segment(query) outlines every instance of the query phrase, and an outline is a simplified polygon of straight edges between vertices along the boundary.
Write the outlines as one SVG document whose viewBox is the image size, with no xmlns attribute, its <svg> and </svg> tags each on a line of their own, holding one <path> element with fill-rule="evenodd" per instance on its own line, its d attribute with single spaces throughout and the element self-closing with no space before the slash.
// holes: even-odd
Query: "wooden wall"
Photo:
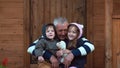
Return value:
<svg viewBox="0 0 120 68">
<path fill-rule="evenodd" d="M 106 27 L 106 31 L 105 29 L 106 35 L 106 49 L 105 47 L 106 51 L 106 54 L 105 59 L 106 57 L 105 63 L 106 61 L 105 65 L 106 63 L 106 68 L 120 68 L 120 42 L 119 44 L 120 40 L 120 30 L 119 32 L 120 26 L 120 11 L 119 7 L 120 5 L 120 1 L 118 0 L 106 0 L 106 26 L 105 24 Z"/>
<path fill-rule="evenodd" d="M 91 54 L 88 56 L 88 60 L 86 61 L 88 61 L 87 66 L 87 68 L 105 68 L 105 1 L 103 0 L 87 0 L 87 35 L 88 39 L 89 39 L 94 43 L 95 47 L 95 51 Z"/>
<path fill-rule="evenodd" d="M 70 22 L 75 21 L 80 22 L 82 21 L 86 26 L 87 38 L 94 43 L 95 47 L 95 51 L 92 53 L 88 55 L 87 64 L 86 63 L 86 68 L 120 68 L 120 41 L 120 30 L 119 32 L 120 26 L 120 11 L 119 7 L 120 5 L 120 1 L 118 0 L 86 0 L 86 8 L 88 9 L 83 9 L 80 7 L 85 7 L 84 3 L 81 3 L 85 1 L 81 0 L 51 0 L 53 1 L 47 0 L 0 0 L 0 64 L 3 58 L 8 58 L 8 65 L 6 65 L 10 68 L 33 68 L 36 66 L 32 65 L 30 67 L 30 63 L 29 56 L 26 52 L 26 50 L 29 44 L 40 35 L 39 29 L 41 28 L 41 24 L 45 23 L 52 22 L 55 17 L 60 16 L 66 17 L 69 21 Z M 84 18 L 84 14 L 83 10 L 87 10 L 86 16 L 87 16 L 85 20 Z M 82 13 L 83 15 L 80 14 Z"/>
<path fill-rule="evenodd" d="M 112 22 L 112 47 L 113 51 L 112 53 L 113 57 L 112 58 L 113 62 L 112 60 L 113 66 L 111 67 L 116 68 L 120 68 L 120 29 L 119 31 L 120 27 L 120 11 L 119 7 L 120 5 L 120 1 L 118 0 L 113 0 L 113 9 Z"/>
<path fill-rule="evenodd" d="M 23 68 L 25 67 L 24 58 L 24 39 L 23 35 L 24 37 L 23 28 L 24 30 L 23 25 L 23 15 L 24 1 L 22 0 L 0 0 L 0 64 L 1 62 L 4 58 L 8 58 L 8 63 L 7 68 Z"/>
<path fill-rule="evenodd" d="M 113 29 L 112 33 L 113 32 L 112 38 L 114 39 L 112 39 L 113 43 L 112 49 L 113 47 L 113 53 L 112 51 L 113 55 L 112 53 L 113 57 L 112 60 L 113 58 L 113 68 L 119 68 L 120 66 L 120 29 L 119 31 L 120 27 L 120 19 L 113 19 L 113 23 L 114 23 L 112 27 L 113 27 L 112 31 Z"/>
</svg>

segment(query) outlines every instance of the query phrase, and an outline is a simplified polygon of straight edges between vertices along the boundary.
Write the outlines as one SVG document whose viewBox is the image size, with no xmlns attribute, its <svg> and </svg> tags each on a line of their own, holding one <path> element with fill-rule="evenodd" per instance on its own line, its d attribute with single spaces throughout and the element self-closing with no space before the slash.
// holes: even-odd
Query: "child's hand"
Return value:
<svg viewBox="0 0 120 68">
<path fill-rule="evenodd" d="M 61 57 L 63 54 L 63 50 L 60 50 L 56 52 L 57 57 Z"/>
<path fill-rule="evenodd" d="M 38 62 L 43 62 L 44 60 L 45 59 L 41 56 L 38 57 Z"/>
<path fill-rule="evenodd" d="M 64 55 L 65 54 L 67 54 L 71 53 L 71 51 L 67 49 L 63 50 Z"/>
</svg>

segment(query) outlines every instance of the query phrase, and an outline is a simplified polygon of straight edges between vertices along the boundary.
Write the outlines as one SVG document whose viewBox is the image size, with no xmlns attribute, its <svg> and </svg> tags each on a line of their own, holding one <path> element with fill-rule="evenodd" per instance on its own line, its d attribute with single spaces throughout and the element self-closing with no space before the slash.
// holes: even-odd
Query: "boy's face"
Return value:
<svg viewBox="0 0 120 68">
<path fill-rule="evenodd" d="M 68 30 L 68 39 L 71 40 L 75 40 L 76 39 L 78 35 L 77 28 L 72 26 L 70 26 Z"/>
<path fill-rule="evenodd" d="M 54 39 L 55 36 L 55 32 L 52 26 L 49 26 L 46 30 L 46 37 L 49 39 Z"/>
</svg>

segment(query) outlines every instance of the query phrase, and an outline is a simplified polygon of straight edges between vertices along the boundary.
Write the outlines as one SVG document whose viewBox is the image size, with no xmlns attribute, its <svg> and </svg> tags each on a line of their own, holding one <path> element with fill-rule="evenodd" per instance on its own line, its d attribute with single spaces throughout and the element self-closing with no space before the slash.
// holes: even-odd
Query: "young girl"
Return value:
<svg viewBox="0 0 120 68">
<path fill-rule="evenodd" d="M 68 40 L 69 40 L 67 45 L 67 49 L 63 51 L 63 54 L 66 53 L 68 54 L 71 53 L 74 55 L 75 55 L 73 60 L 72 60 L 70 65 L 68 66 L 71 68 L 84 68 L 84 66 L 86 62 L 86 53 L 84 53 L 86 48 L 87 53 L 88 52 L 90 52 L 90 50 L 94 50 L 94 48 L 93 44 L 84 37 L 82 36 L 83 34 L 83 25 L 76 23 L 71 23 L 68 27 L 68 34 L 67 32 Z M 93 45 L 90 47 L 89 49 L 89 45 Z M 77 55 L 80 53 L 81 51 L 81 55 Z M 83 46 L 84 44 L 84 48 Z"/>
<path fill-rule="evenodd" d="M 83 33 L 83 25 L 75 23 L 71 23 L 68 27 L 68 35 L 67 33 L 69 42 L 68 45 L 67 49 L 68 48 L 69 49 L 73 49 L 77 47 L 77 40 L 81 38 Z"/>
</svg>

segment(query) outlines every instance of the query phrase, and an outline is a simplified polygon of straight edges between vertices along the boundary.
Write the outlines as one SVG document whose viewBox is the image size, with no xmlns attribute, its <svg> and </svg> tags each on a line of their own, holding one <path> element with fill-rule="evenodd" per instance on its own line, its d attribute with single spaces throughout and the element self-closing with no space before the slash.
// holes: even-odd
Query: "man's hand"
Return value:
<svg viewBox="0 0 120 68">
<path fill-rule="evenodd" d="M 72 52 L 68 49 L 67 49 L 63 50 L 63 52 L 64 54 L 68 54 Z"/>
<path fill-rule="evenodd" d="M 52 64 L 52 68 L 59 68 L 59 64 L 57 59 L 53 56 L 51 56 L 50 61 Z"/>
<path fill-rule="evenodd" d="M 64 63 L 65 67 L 65 68 L 69 68 L 68 67 L 71 63 L 74 57 L 75 56 L 71 53 L 69 53 L 64 59 L 63 65 Z"/>
</svg>

